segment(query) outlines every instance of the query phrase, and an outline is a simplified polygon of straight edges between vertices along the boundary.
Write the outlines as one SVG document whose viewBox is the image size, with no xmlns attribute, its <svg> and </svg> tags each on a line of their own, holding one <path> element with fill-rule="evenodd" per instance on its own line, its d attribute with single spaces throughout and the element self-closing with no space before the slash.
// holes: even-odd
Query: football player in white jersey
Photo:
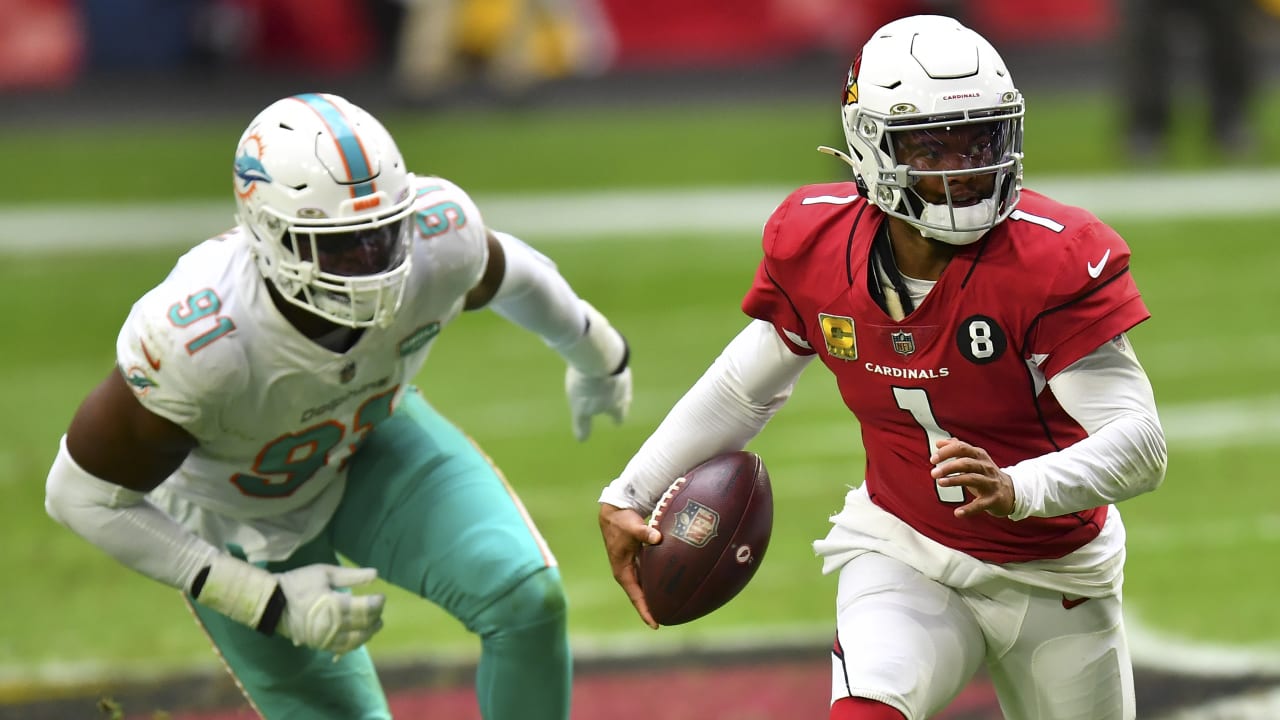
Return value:
<svg viewBox="0 0 1280 720">
<path fill-rule="evenodd" d="M 623 420 L 632 397 L 627 344 L 602 314 L 578 297 L 551 261 L 511 235 L 488 229 L 469 195 L 447 180 L 410 174 L 392 137 L 373 116 L 339 96 L 308 94 L 281 99 L 263 110 L 244 131 L 234 157 L 237 227 L 186 252 L 165 280 L 135 303 L 117 340 L 117 365 L 74 414 L 47 478 L 46 508 L 50 515 L 130 568 L 182 591 L 252 706 L 266 718 L 388 718 L 388 705 L 364 643 L 382 627 L 383 595 L 348 591 L 378 577 L 438 604 L 481 638 L 482 652 L 476 677 L 478 703 L 484 718 L 568 718 L 571 677 L 564 592 L 555 560 L 502 475 L 473 444 L 410 385 L 440 331 L 463 311 L 487 307 L 539 336 L 567 360 L 566 386 L 575 434 L 584 441 L 597 414 Z"/>
</svg>

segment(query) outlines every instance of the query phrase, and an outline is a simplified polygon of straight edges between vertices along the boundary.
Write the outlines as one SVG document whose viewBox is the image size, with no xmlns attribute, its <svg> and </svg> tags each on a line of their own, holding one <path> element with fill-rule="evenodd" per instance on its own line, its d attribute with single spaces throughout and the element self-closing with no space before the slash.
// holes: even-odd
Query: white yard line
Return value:
<svg viewBox="0 0 1280 720">
<path fill-rule="evenodd" d="M 1275 720 L 1280 717 L 1280 689 L 1272 689 L 1247 692 L 1241 695 L 1217 701 L 1210 702 L 1198 707 L 1184 709 L 1162 717 L 1158 720 Z"/>
<path fill-rule="evenodd" d="M 1195 403 L 1160 405 L 1159 412 L 1168 444 L 1176 448 L 1219 448 L 1265 444 L 1273 444 L 1280 431 L 1280 395 L 1272 395 L 1233 399 L 1224 399 Z"/>
<path fill-rule="evenodd" d="M 537 242 L 596 240 L 610 236 L 686 232 L 730 233 L 756 237 L 773 209 L 793 187 L 747 187 L 636 189 L 544 194 L 474 194 L 489 224 Z M 0 206 L 0 252 L 54 252 L 96 247 L 186 247 L 233 226 L 233 202 L 226 200 L 144 204 L 113 203 Z M 1107 221 L 1270 214 L 1280 212 L 1280 169 L 1210 171 L 1197 173 L 1046 177 L 1030 182 L 1028 186 L 1066 203 L 1085 207 Z"/>
<path fill-rule="evenodd" d="M 1130 608 L 1125 613 L 1125 623 L 1132 654 L 1136 664 L 1149 669 L 1211 677 L 1241 677 L 1253 675 L 1272 675 L 1280 677 L 1280 648 L 1259 646 L 1245 647 L 1205 642 L 1175 635 L 1146 625 L 1139 613 Z"/>
</svg>

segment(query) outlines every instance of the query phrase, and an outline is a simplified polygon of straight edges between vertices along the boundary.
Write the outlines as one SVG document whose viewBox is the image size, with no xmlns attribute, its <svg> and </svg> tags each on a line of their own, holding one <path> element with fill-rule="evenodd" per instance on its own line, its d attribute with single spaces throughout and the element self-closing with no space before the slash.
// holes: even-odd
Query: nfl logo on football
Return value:
<svg viewBox="0 0 1280 720">
<path fill-rule="evenodd" d="M 690 500 L 686 505 L 674 518 L 675 522 L 672 532 L 678 539 L 695 547 L 703 547 L 715 536 L 719 522 L 719 515 L 712 509 L 695 501 Z"/>
<path fill-rule="evenodd" d="M 898 331 L 891 334 L 892 345 L 895 352 L 905 357 L 910 355 L 916 351 L 913 335 L 911 332 L 906 332 Z"/>
</svg>

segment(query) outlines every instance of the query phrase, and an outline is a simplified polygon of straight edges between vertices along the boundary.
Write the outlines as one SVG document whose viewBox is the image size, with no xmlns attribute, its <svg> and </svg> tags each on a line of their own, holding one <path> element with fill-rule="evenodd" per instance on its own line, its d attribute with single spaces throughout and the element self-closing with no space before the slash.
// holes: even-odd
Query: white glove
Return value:
<svg viewBox="0 0 1280 720">
<path fill-rule="evenodd" d="M 621 334 L 613 328 L 607 319 L 589 303 L 581 301 L 588 321 L 586 333 L 571 344 L 556 348 L 569 364 L 564 385 L 569 401 L 575 438 L 584 442 L 590 434 L 593 415 L 607 414 L 620 424 L 626 417 L 632 398 L 632 384 L 627 343 Z"/>
<path fill-rule="evenodd" d="M 325 564 L 312 564 L 276 575 L 233 556 L 223 554 L 215 557 L 205 571 L 200 572 L 190 594 L 200 603 L 226 615 L 234 620 L 269 634 L 274 631 L 295 643 L 341 655 L 361 646 L 382 627 L 381 613 L 386 597 L 381 594 L 354 595 L 340 590 L 372 582 L 377 576 L 376 569 L 343 567 Z"/>
<path fill-rule="evenodd" d="M 616 374 L 600 377 L 587 376 L 570 365 L 566 372 L 565 386 L 571 411 L 574 434 L 578 441 L 585 441 L 590 435 L 593 415 L 604 414 L 613 418 L 616 423 L 621 423 L 627 415 L 632 398 L 632 386 L 631 371 L 629 367 Z"/>
<path fill-rule="evenodd" d="M 314 563 L 276 576 L 287 603 L 277 629 L 279 634 L 292 640 L 295 645 L 303 645 L 341 655 L 360 647 L 382 627 L 381 614 L 386 599 L 382 594 L 356 595 L 338 590 L 366 584 L 376 580 L 377 569 L 344 567 Z"/>
</svg>

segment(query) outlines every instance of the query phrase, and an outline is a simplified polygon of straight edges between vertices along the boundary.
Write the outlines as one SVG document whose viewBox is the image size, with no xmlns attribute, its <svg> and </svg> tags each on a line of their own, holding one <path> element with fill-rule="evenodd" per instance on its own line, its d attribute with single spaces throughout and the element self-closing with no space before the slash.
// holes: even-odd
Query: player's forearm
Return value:
<svg viewBox="0 0 1280 720">
<path fill-rule="evenodd" d="M 745 400 L 735 389 L 723 362 L 717 360 L 680 400 L 627 464 L 620 476 L 605 488 L 598 501 L 621 507 L 630 507 L 646 517 L 673 480 L 698 463 L 722 452 L 741 449 L 760 432 L 782 403 L 782 398 L 770 405 L 756 405 Z"/>
<path fill-rule="evenodd" d="M 103 550 L 123 564 L 153 579 L 180 590 L 188 590 L 196 575 L 219 551 L 181 526 L 147 501 L 144 494 L 98 478 L 82 469 L 68 453 L 65 437 L 46 481 L 46 510 L 51 517 Z"/>
<path fill-rule="evenodd" d="M 621 507 L 629 507 L 646 516 L 673 480 L 688 469 L 719 453 L 741 449 L 758 434 L 789 397 L 794 384 L 810 358 L 793 355 L 778 339 L 770 325 L 756 321 L 736 337 L 703 375 L 677 403 L 629 462 L 619 477 L 604 489 L 598 501 Z"/>
<path fill-rule="evenodd" d="M 273 574 L 226 554 L 189 531 L 146 500 L 145 495 L 93 476 L 78 465 L 67 451 L 64 437 L 46 483 L 46 509 L 49 515 L 126 566 L 146 576 L 196 597 L 200 602 L 240 622 L 270 634 L 283 612 L 284 600 Z"/>
<path fill-rule="evenodd" d="M 495 311 L 512 322 L 535 333 L 585 376 L 602 377 L 620 372 L 626 366 L 628 352 L 625 340 L 600 313 L 579 297 L 560 273 L 553 262 L 512 235 L 494 232 L 503 249 L 506 265 L 503 280 L 490 304 Z"/>
<path fill-rule="evenodd" d="M 1010 519 L 1018 520 L 1030 516 L 1051 517 L 1118 502 L 1155 489 L 1164 477 L 1166 451 L 1162 432 L 1147 416 L 1131 415 L 1117 419 L 1096 433 L 1066 449 L 1028 460 L 1006 469 L 1015 484 L 1015 509 Z"/>
<path fill-rule="evenodd" d="M 1149 382 L 1128 345 L 1122 349 L 1109 343 L 1056 376 L 1049 384 L 1061 404 L 1090 434 L 1087 438 L 1065 449 L 1024 461 L 1006 470 L 1015 483 L 1015 508 L 1011 518 L 1016 520 L 1031 516 L 1055 516 L 1121 501 L 1155 489 L 1163 479 L 1168 455 Z"/>
</svg>

